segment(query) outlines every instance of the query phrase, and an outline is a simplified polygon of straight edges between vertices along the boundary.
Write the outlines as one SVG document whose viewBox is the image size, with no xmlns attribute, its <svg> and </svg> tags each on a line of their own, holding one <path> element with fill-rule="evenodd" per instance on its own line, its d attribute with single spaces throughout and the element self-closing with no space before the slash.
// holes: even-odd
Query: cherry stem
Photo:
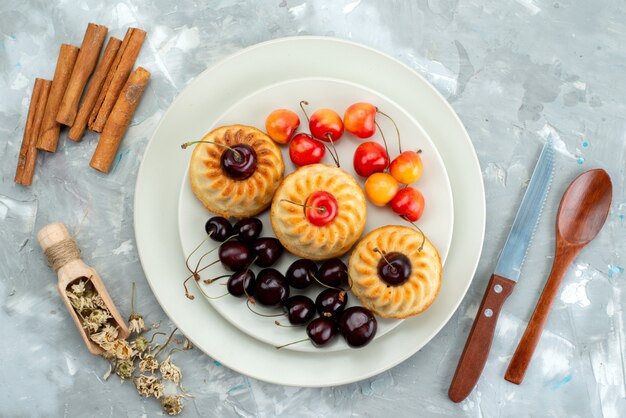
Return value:
<svg viewBox="0 0 626 418">
<path fill-rule="evenodd" d="M 277 320 L 274 321 L 275 325 L 282 327 L 301 327 L 305 325 L 305 324 L 296 325 L 290 324 L 291 325 L 286 325 L 281 323 Z"/>
<path fill-rule="evenodd" d="M 246 289 L 246 284 L 244 279 L 243 288 L 243 290 L 246 296 L 248 302 L 252 301 L 252 303 L 255 303 L 253 297 L 249 295 Z M 258 256 L 255 256 L 255 257 L 248 265 L 245 271 L 246 274 L 248 272 L 250 267 L 258 258 Z"/>
<path fill-rule="evenodd" d="M 204 267 L 202 270 L 198 270 L 200 264 L 204 257 L 213 252 L 221 246 L 221 244 L 219 245 L 214 247 L 210 250 L 204 254 L 202 256 L 198 261 L 196 266 L 195 273 L 197 273 L 203 270 L 208 267 L 208 266 Z M 234 238 L 235 238 L 239 235 L 238 234 L 234 234 L 223 241 L 227 242 Z M 209 265 L 209 266 L 215 263 L 215 262 Z"/>
<path fill-rule="evenodd" d="M 296 344 L 304 342 L 309 341 L 309 338 L 305 338 L 307 339 L 304 339 L 289 343 L 279 346 L 274 347 L 277 349 L 279 349 Z"/>
<path fill-rule="evenodd" d="M 187 282 L 191 277 L 195 277 L 193 275 L 191 276 L 189 276 L 183 283 L 184 288 L 185 292 L 185 296 L 190 300 L 194 300 L 195 298 L 195 296 L 191 294 L 190 294 L 189 290 L 187 286 Z"/>
<path fill-rule="evenodd" d="M 318 211 L 323 213 L 326 212 L 327 208 L 324 206 L 317 207 L 309 205 L 299 203 L 286 199 L 281 199 L 281 202 L 285 201 L 286 202 L 299 206 L 303 207 L 304 208 L 308 208 L 318 210 Z"/>
<path fill-rule="evenodd" d="M 242 154 L 235 149 L 225 144 L 223 144 L 216 142 L 210 141 L 200 140 L 198 141 L 192 141 L 181 144 L 181 149 L 185 149 L 192 145 L 200 143 L 206 143 L 215 145 L 226 148 L 232 151 L 235 155 L 235 161 L 240 162 L 243 158 Z"/>
<path fill-rule="evenodd" d="M 422 237 L 422 242 L 418 250 L 420 252 L 422 251 L 425 243 L 426 237 L 422 230 L 413 222 L 409 220 L 406 216 L 407 215 L 402 215 L 404 216 L 401 216 L 404 220 L 410 223 L 421 233 Z"/>
<path fill-rule="evenodd" d="M 378 123 L 375 120 L 375 125 L 378 129 L 380 133 L 383 140 L 383 141 L 388 158 L 389 160 L 389 154 L 387 142 L 383 132 Z"/>
<path fill-rule="evenodd" d="M 200 282 L 196 281 L 196 284 L 198 288 L 201 292 L 205 298 L 213 300 L 219 299 L 228 295 L 229 294 L 228 292 L 224 294 L 217 296 L 212 296 L 207 294 L 199 283 Z"/>
<path fill-rule="evenodd" d="M 252 265 L 257 261 L 258 257 L 259 256 L 255 256 L 253 260 L 248 264 L 245 271 L 243 272 L 246 273 L 247 273 Z"/>
<path fill-rule="evenodd" d="M 197 283 L 200 279 L 199 273 L 206 269 L 207 268 L 217 263 L 220 260 L 214 260 L 216 261 L 210 263 L 206 266 L 194 272 L 189 276 L 185 279 L 183 283 L 185 291 L 185 296 L 189 299 L 194 301 L 195 297 L 189 293 L 187 286 L 187 281 L 191 279 L 193 277 Z"/>
<path fill-rule="evenodd" d="M 193 250 L 185 260 L 186 266 L 190 273 L 194 274 L 194 271 L 192 271 L 189 265 L 189 261 L 192 255 L 208 240 L 211 235 L 210 233 L 197 247 Z"/>
<path fill-rule="evenodd" d="M 251 308 L 250 303 L 250 299 L 248 299 L 246 303 L 248 309 L 252 312 L 260 316 L 265 317 L 275 317 L 284 316 L 285 314 L 285 312 L 278 314 L 263 314 L 258 312 Z"/>
<path fill-rule="evenodd" d="M 401 155 L 402 151 L 401 144 L 400 133 L 397 125 L 393 119 L 388 115 L 380 110 L 381 109 L 376 108 L 377 113 L 378 113 L 387 118 L 392 122 L 395 128 L 397 134 L 398 142 L 398 146 L 399 152 Z"/>
<path fill-rule="evenodd" d="M 228 277 L 231 275 L 229 274 L 225 274 L 216 277 L 212 279 L 205 279 L 203 282 L 208 285 L 211 284 L 216 281 L 223 278 Z"/>
<path fill-rule="evenodd" d="M 396 267 L 390 263 L 386 257 L 384 252 L 380 251 L 378 248 L 374 248 L 373 251 L 379 253 L 383 259 L 394 273 L 397 271 Z"/>
<path fill-rule="evenodd" d="M 341 288 L 328 285 L 321 282 L 314 274 L 310 273 L 310 275 L 317 283 L 326 288 L 327 288 L 340 291 L 345 292 L 345 290 Z M 350 282 L 350 286 L 348 290 L 350 290 L 352 286 Z"/>
<path fill-rule="evenodd" d="M 301 100 L 299 104 L 299 105 L 303 112 L 307 120 L 307 122 L 311 122 L 310 121 L 309 117 L 304 107 L 309 105 L 308 101 L 304 100 Z"/>
<path fill-rule="evenodd" d="M 330 133 L 326 133 L 327 138 L 331 144 L 332 148 L 332 150 L 328 147 L 326 146 L 337 167 L 339 168 L 340 166 L 339 157 L 338 152 L 334 144 L 334 142 Z"/>
</svg>

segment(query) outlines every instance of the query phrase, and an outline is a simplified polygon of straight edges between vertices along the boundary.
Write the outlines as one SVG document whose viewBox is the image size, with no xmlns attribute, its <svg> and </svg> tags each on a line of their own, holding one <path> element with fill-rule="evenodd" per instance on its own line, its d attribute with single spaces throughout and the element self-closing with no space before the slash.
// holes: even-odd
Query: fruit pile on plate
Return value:
<svg viewBox="0 0 626 418">
<path fill-rule="evenodd" d="M 339 331 L 350 347 L 363 347 L 375 337 L 377 326 L 376 315 L 387 318 L 405 318 L 421 312 L 432 304 L 440 289 L 442 268 L 438 251 L 415 224 L 424 211 L 424 198 L 418 190 L 409 186 L 422 176 L 420 151 L 402 151 L 397 127 L 399 155 L 391 162 L 386 141 L 376 120 L 377 115 L 387 116 L 370 103 L 356 103 L 346 109 L 343 119 L 332 109 L 318 109 L 308 117 L 303 100 L 300 106 L 308 122 L 309 132 L 298 132 L 300 118 L 293 110 L 281 109 L 272 112 L 266 117 L 265 133 L 256 128 L 243 125 L 222 126 L 208 133 L 202 140 L 183 144 L 183 148 L 195 144 L 190 165 L 190 183 L 193 192 L 209 211 L 217 215 L 208 219 L 205 229 L 211 239 L 222 242 L 219 246 L 219 262 L 231 273 L 202 281 L 210 284 L 227 277 L 227 294 L 239 297 L 245 296 L 248 307 L 254 311 L 258 305 L 277 309 L 276 315 L 260 314 L 264 316 L 286 316 L 292 326 L 306 326 L 307 340 L 318 346 L 326 346 Z M 361 143 L 354 153 L 354 169 L 358 175 L 366 178 L 364 189 L 354 177 L 340 168 L 335 143 L 341 139 L 345 131 L 358 138 L 371 138 L 378 128 L 384 145 L 371 141 Z M 364 231 L 367 214 L 366 196 L 374 204 L 380 206 L 389 204 L 401 223 L 411 222 L 412 226 L 390 225 L 375 229 L 359 242 Z M 283 274 L 272 267 L 285 250 L 299 257 Z M 276 237 L 260 237 L 263 226 L 262 221 L 254 217 L 269 208 L 272 230 Z M 298 168 L 286 176 L 280 145 L 288 145 L 289 157 Z M 325 287 L 315 299 L 290 291 L 303 289 L 312 285 Z M 199 282 L 203 255 L 193 269 L 187 262 L 192 278 Z M 350 290 L 363 306 L 346 307 Z M 334 165 L 322 164 L 327 151 Z M 348 266 L 339 258 L 348 253 L 350 257 Z M 227 218 L 239 219 L 233 226 Z M 255 274 L 254 265 L 262 269 Z"/>
</svg>

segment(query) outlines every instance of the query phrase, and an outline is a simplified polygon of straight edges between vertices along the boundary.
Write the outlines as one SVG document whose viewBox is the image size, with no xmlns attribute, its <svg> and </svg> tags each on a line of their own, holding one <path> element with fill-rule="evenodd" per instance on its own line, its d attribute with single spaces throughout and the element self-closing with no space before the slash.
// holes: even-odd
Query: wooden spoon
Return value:
<svg viewBox="0 0 626 418">
<path fill-rule="evenodd" d="M 564 276 L 574 259 L 587 244 L 593 240 L 602 228 L 608 215 L 612 199 L 612 184 L 609 176 L 603 169 L 594 169 L 586 172 L 577 177 L 567 189 L 561 201 L 557 217 L 556 228 L 556 251 L 552 270 L 532 316 L 513 356 L 505 375 L 506 380 L 519 385 L 523 379 L 537 344 L 539 340 L 550 310 Z"/>
</svg>

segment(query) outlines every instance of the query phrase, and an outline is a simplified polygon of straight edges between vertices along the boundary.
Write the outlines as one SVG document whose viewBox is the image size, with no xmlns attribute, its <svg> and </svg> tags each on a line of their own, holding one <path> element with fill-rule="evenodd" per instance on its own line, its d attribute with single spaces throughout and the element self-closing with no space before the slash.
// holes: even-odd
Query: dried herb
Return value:
<svg viewBox="0 0 626 418">
<path fill-rule="evenodd" d="M 118 330 L 110 312 L 96 291 L 90 280 L 86 279 L 73 284 L 66 292 L 69 299 L 91 340 L 103 349 L 102 357 L 109 361 L 110 367 L 105 376 L 105 381 L 113 372 L 123 381 L 131 378 L 140 396 L 159 398 L 163 409 L 168 415 L 179 415 L 183 409 L 182 397 L 190 397 L 181 386 L 182 372 L 171 360 L 172 353 L 193 348 L 188 340 L 180 341 L 173 339 L 177 343 L 182 343 L 183 349 L 173 348 L 162 362 L 157 358 L 171 342 L 177 329 L 174 329 L 162 345 L 155 342 L 155 337 L 167 335 L 161 332 L 153 332 L 149 340 L 144 334 L 147 330 L 142 315 L 135 311 L 134 300 L 136 286 L 133 282 L 131 293 L 131 314 L 129 318 L 129 330 L 138 336 L 132 341 L 119 338 Z M 164 381 L 173 382 L 181 393 L 164 395 L 165 388 Z"/>
</svg>

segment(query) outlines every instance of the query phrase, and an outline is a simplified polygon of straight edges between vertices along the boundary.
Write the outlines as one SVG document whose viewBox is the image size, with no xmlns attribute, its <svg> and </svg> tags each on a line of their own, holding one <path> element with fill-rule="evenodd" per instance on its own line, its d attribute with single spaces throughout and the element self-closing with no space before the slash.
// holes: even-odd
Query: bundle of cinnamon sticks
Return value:
<svg viewBox="0 0 626 418">
<path fill-rule="evenodd" d="M 109 172 L 122 139 L 150 78 L 150 72 L 142 67 L 132 70 L 146 35 L 144 30 L 129 27 L 123 40 L 111 36 L 99 61 L 100 54 L 109 28 L 89 22 L 80 48 L 67 44 L 62 44 L 52 80 L 36 79 L 33 89 L 16 171 L 15 182 L 27 186 L 32 184 L 38 151 L 56 152 L 62 125 L 70 127 L 66 137 L 76 142 L 80 141 L 87 128 L 101 135 L 90 163 L 90 167 L 105 173 Z"/>
</svg>

